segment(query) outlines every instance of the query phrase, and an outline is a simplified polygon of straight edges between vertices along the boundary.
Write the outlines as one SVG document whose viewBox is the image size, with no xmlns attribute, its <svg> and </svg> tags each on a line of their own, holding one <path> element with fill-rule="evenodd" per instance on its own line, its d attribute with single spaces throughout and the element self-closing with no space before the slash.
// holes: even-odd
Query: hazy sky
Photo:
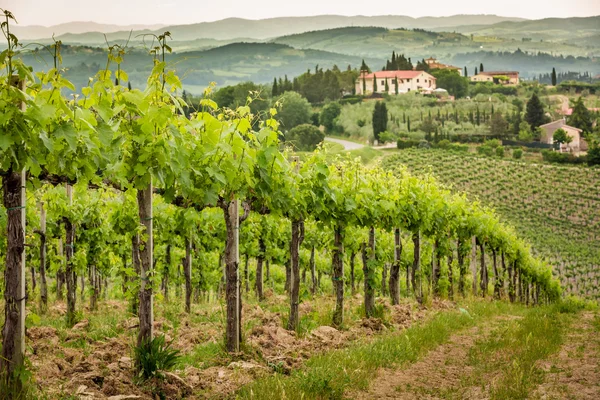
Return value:
<svg viewBox="0 0 600 400">
<path fill-rule="evenodd" d="M 299 1 L 277 0 L 219 0 L 215 1 L 197 0 L 0 0 L 0 8 L 11 10 L 15 15 L 20 25 L 43 25 L 47 26 L 72 21 L 90 21 L 123 25 L 134 24 L 186 24 L 235 17 L 254 19 L 282 16 L 300 16 L 324 14 L 355 15 L 407 15 L 415 17 L 426 16 L 445 16 L 459 14 L 493 14 L 535 19 L 549 17 L 560 17 L 600 15 L 600 0 L 502 0 L 498 1 L 454 0 L 406 1 L 392 0 L 380 0 L 374 3 L 352 0 L 303 0 Z"/>
</svg>

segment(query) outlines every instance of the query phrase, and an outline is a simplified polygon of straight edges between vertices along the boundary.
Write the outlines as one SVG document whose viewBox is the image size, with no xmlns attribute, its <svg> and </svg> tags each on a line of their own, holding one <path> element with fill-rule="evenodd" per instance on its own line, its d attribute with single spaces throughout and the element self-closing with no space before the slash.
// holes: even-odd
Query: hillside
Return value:
<svg viewBox="0 0 600 400">
<path fill-rule="evenodd" d="M 597 245 L 600 228 L 600 182 L 596 171 L 574 167 L 551 165 L 543 165 L 480 157 L 469 154 L 452 153 L 442 150 L 418 150 L 410 149 L 384 159 L 384 166 L 389 169 L 403 164 L 413 172 L 419 174 L 431 172 L 444 184 L 451 185 L 454 190 L 465 192 L 473 199 L 478 199 L 484 204 L 494 208 L 507 222 L 515 226 L 518 232 L 532 244 L 534 251 L 555 265 L 555 273 L 561 276 L 565 290 L 570 293 L 595 299 L 600 298 L 600 252 Z"/>
<path fill-rule="evenodd" d="M 168 30 L 178 40 L 192 40 L 202 38 L 225 40 L 247 37 L 255 39 L 264 39 L 310 31 L 352 26 L 374 26 L 390 28 L 400 28 L 398 27 L 428 29 L 470 24 L 484 25 L 497 23 L 503 21 L 518 21 L 523 19 L 490 15 L 460 15 L 445 17 L 430 17 L 414 18 L 406 16 L 358 16 L 320 15 L 305 17 L 284 17 L 254 20 L 238 18 L 230 18 L 217 21 L 185 25 L 170 25 L 154 31 L 154 33 L 161 33 Z M 60 25 L 53 31 L 51 27 L 44 31 L 40 31 L 34 27 L 31 34 L 27 32 L 29 27 L 22 27 L 21 32 L 26 35 L 28 39 L 39 39 L 51 37 L 51 33 L 55 32 L 59 36 L 65 32 L 78 33 L 71 30 L 65 31 Z M 128 37 L 130 28 L 124 28 L 119 32 L 91 27 L 91 29 L 78 32 L 114 32 L 107 36 L 109 40 L 122 40 Z M 73 41 L 79 43 L 97 43 L 89 40 L 98 40 L 97 35 L 91 36 L 84 35 L 80 37 L 71 37 Z M 143 33 L 134 28 L 133 36 Z"/>
<path fill-rule="evenodd" d="M 258 83 L 269 83 L 276 77 L 287 75 L 292 78 L 318 66 L 326 69 L 336 65 L 343 69 L 349 65 L 356 67 L 360 65 L 361 58 L 353 56 L 311 49 L 303 50 L 280 44 L 266 43 L 234 43 L 203 51 L 180 52 L 168 55 L 168 62 L 173 64 L 181 77 L 186 90 L 195 93 L 201 93 L 210 82 L 215 82 L 220 86 L 247 81 Z M 68 46 L 63 49 L 63 66 L 67 68 L 66 75 L 78 88 L 87 83 L 89 77 L 93 75 L 106 64 L 106 53 L 103 49 L 78 46 Z M 129 50 L 121 67 L 128 72 L 132 85 L 137 88 L 145 83 L 146 76 L 152 66 L 152 60 L 142 48 Z M 35 70 L 49 69 L 50 60 L 45 52 L 25 56 L 25 61 L 34 66 Z M 374 65 L 384 63 L 382 59 L 369 59 L 365 60 Z"/>
<path fill-rule="evenodd" d="M 600 28 L 600 16 L 595 16 L 591 17 L 551 18 L 536 20 L 514 21 L 505 21 L 489 25 L 467 25 L 451 27 L 437 28 L 433 30 L 450 30 L 466 34 L 473 34 L 487 36 L 496 36 L 520 40 L 523 38 L 530 38 L 537 41 L 543 40 L 548 41 L 561 41 L 576 38 L 597 35 Z"/>
<path fill-rule="evenodd" d="M 360 56 L 389 58 L 392 51 L 400 52 L 412 57 L 413 60 L 435 56 L 443 60 L 458 54 L 465 53 L 478 52 L 483 49 L 487 51 L 509 51 L 513 52 L 519 49 L 524 51 L 539 52 L 577 56 L 588 56 L 596 51 L 600 51 L 600 43 L 589 40 L 582 42 L 574 38 L 565 43 L 553 42 L 526 41 L 479 34 L 472 37 L 465 34 L 442 30 L 434 32 L 422 30 L 391 29 L 372 27 L 347 27 L 341 28 L 308 32 L 276 38 L 272 42 L 287 44 L 297 48 L 310 48 Z M 600 33 L 600 29 L 596 28 L 595 33 Z"/>
</svg>

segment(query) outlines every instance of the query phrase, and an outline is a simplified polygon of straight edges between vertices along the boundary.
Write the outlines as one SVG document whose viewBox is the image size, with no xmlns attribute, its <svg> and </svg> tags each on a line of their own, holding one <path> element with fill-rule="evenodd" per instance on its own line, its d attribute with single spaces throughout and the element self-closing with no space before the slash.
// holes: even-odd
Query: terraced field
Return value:
<svg viewBox="0 0 600 400">
<path fill-rule="evenodd" d="M 580 167 L 538 164 L 479 157 L 475 155 L 453 153 L 442 150 L 431 150 L 410 149 L 384 158 L 383 163 L 386 168 L 394 168 L 403 164 L 416 173 L 432 173 L 442 182 L 496 209 L 501 216 L 530 241 L 536 253 L 544 257 L 555 266 L 555 273 L 559 275 L 567 292 L 597 299 L 600 295 L 600 170 Z"/>
</svg>

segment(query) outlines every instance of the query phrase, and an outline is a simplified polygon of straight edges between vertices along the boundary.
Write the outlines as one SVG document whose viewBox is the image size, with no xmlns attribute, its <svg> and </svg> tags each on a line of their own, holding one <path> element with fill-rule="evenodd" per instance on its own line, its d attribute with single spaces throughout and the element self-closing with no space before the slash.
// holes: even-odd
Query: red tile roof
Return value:
<svg viewBox="0 0 600 400">
<path fill-rule="evenodd" d="M 517 71 L 484 71 L 486 72 L 481 72 L 478 74 L 490 76 L 504 75 L 509 76 L 513 75 L 517 75 L 520 73 Z"/>
<path fill-rule="evenodd" d="M 407 79 L 411 79 L 415 78 L 425 71 L 399 70 L 401 71 L 379 71 L 365 75 L 365 79 L 373 79 L 374 76 L 381 79 L 386 78 L 390 78 Z M 431 76 L 431 79 L 436 79 L 435 77 Z M 362 75 L 359 77 L 362 78 Z"/>
</svg>

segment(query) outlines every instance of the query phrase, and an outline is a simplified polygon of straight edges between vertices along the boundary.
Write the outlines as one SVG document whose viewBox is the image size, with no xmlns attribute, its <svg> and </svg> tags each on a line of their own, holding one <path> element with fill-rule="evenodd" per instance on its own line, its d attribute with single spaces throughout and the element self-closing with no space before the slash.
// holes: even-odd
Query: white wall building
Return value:
<svg viewBox="0 0 600 400">
<path fill-rule="evenodd" d="M 367 95 L 375 93 L 381 94 L 386 93 L 386 81 L 387 83 L 387 94 L 391 95 L 396 94 L 396 89 L 395 82 L 398 81 L 398 93 L 405 93 L 413 91 L 420 91 L 429 93 L 436 88 L 436 78 L 424 71 L 415 71 L 404 70 L 400 71 L 380 71 L 368 74 L 362 73 L 355 83 L 356 94 L 363 95 Z M 375 92 L 374 85 L 375 78 L 377 82 Z"/>
</svg>

